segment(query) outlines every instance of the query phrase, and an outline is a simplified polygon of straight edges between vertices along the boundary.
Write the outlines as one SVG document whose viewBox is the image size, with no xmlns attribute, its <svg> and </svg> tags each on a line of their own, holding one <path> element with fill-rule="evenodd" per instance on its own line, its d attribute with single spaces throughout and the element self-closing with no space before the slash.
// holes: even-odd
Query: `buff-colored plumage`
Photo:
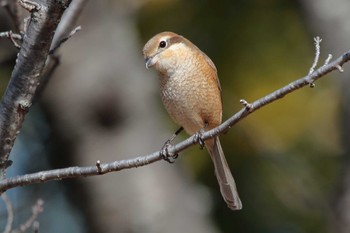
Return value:
<svg viewBox="0 0 350 233">
<path fill-rule="evenodd" d="M 218 126 L 222 120 L 222 111 L 221 90 L 215 66 L 208 56 L 206 55 L 187 39 L 181 36 L 171 32 L 164 32 L 156 35 L 147 42 L 143 50 L 143 54 L 146 60 L 146 68 L 152 67 L 158 72 L 160 87 L 162 101 L 169 114 L 174 121 L 185 129 L 185 131 L 191 135 L 203 129 L 208 130 Z M 235 182 L 228 166 L 218 137 L 214 139 L 208 140 L 204 143 L 211 156 L 215 167 L 215 171 L 223 197 L 227 204 L 232 209 L 241 209 L 242 205 L 237 192 Z"/>
</svg>

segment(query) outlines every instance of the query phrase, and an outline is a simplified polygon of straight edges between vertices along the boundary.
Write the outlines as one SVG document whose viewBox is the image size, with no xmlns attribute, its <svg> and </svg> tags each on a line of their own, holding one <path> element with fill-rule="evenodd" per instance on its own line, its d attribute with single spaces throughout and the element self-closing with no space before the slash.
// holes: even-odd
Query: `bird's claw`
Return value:
<svg viewBox="0 0 350 233">
<path fill-rule="evenodd" d="M 201 130 L 199 131 L 194 135 L 194 139 L 193 139 L 195 143 L 198 143 L 200 147 L 200 149 L 203 149 L 205 145 L 205 142 L 202 137 L 203 131 Z"/>
<path fill-rule="evenodd" d="M 171 145 L 170 140 L 167 140 L 160 151 L 160 153 L 163 159 L 169 163 L 174 163 L 177 158 L 178 158 L 178 154 L 171 155 L 168 150 Z"/>
</svg>

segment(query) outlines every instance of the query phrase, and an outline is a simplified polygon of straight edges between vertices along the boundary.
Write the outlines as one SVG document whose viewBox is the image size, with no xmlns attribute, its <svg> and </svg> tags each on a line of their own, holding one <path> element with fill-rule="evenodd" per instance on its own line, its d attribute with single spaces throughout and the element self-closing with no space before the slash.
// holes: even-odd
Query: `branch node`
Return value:
<svg viewBox="0 0 350 233">
<path fill-rule="evenodd" d="M 319 47 L 319 46 L 322 41 L 322 39 L 318 36 L 317 35 L 314 39 L 315 42 L 315 46 L 318 47 Z"/>
<path fill-rule="evenodd" d="M 328 54 L 328 56 L 326 60 L 325 61 L 324 65 L 322 66 L 324 66 L 328 65 L 332 58 L 333 57 L 332 54 Z"/>
<path fill-rule="evenodd" d="M 19 0 L 19 2 L 20 6 L 21 6 L 25 9 L 31 13 L 35 11 L 39 11 L 41 9 L 41 5 L 38 3 L 31 0 Z"/>
<path fill-rule="evenodd" d="M 317 85 L 313 82 L 310 82 L 309 85 L 310 88 L 313 88 Z"/>
<path fill-rule="evenodd" d="M 10 31 L 9 38 L 10 36 L 10 39 L 14 45 L 17 49 L 20 49 L 21 47 L 16 41 L 17 38 L 15 38 L 13 33 Z M 19 40 L 22 41 L 22 38 L 19 34 L 20 38 Z"/>
<path fill-rule="evenodd" d="M 241 99 L 240 102 L 247 110 L 252 111 L 253 107 L 253 105 L 248 102 L 244 99 Z"/>
<path fill-rule="evenodd" d="M 69 35 L 68 36 L 61 39 L 54 48 L 49 51 L 49 55 L 53 55 L 58 48 L 65 42 L 78 32 L 83 28 L 80 26 L 77 27 L 71 31 Z"/>
<path fill-rule="evenodd" d="M 317 85 L 313 82 L 315 82 L 315 78 L 311 77 L 309 73 L 309 76 L 307 76 L 307 82 L 310 88 L 313 88 Z"/>
<path fill-rule="evenodd" d="M 340 71 L 338 72 L 342 72 L 340 73 L 344 72 L 344 69 L 339 65 L 336 66 L 336 68 Z"/>
<path fill-rule="evenodd" d="M 12 203 L 5 192 L 1 196 L 2 199 L 6 207 L 7 213 L 7 222 L 5 228 L 4 233 L 9 233 L 11 232 L 14 218 L 14 212 Z"/>
<path fill-rule="evenodd" d="M 97 160 L 96 162 L 96 166 L 98 174 L 102 174 L 102 171 L 101 164 L 100 160 Z"/>
<path fill-rule="evenodd" d="M 16 40 L 21 41 L 22 41 L 22 36 L 19 34 L 13 33 L 11 30 L 6 32 L 1 32 L 0 34 L 0 38 L 9 38 L 14 45 L 15 47 L 19 49 L 21 47 L 17 42 Z"/>
<path fill-rule="evenodd" d="M 30 107 L 31 107 L 32 103 L 28 100 L 24 99 L 18 101 L 17 113 L 24 117 L 24 115 L 28 112 Z"/>
</svg>

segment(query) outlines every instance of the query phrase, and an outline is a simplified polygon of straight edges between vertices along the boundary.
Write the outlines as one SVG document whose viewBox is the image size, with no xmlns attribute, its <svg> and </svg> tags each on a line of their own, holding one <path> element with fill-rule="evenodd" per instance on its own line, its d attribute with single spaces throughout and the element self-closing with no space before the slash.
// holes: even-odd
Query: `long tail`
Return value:
<svg viewBox="0 0 350 233">
<path fill-rule="evenodd" d="M 220 187 L 221 193 L 225 201 L 230 209 L 234 210 L 238 210 L 242 209 L 242 204 L 238 194 L 235 182 L 228 165 L 224 154 L 218 137 L 214 138 L 216 139 L 206 141 L 206 147 L 211 157 L 214 164 L 215 169 L 215 173 Z"/>
</svg>

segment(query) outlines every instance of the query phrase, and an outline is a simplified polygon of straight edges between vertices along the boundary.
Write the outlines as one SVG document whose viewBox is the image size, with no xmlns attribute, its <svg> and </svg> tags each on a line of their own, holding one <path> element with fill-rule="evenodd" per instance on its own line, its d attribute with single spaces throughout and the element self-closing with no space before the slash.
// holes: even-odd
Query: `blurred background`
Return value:
<svg viewBox="0 0 350 233">
<path fill-rule="evenodd" d="M 60 64 L 27 116 L 10 158 L 15 163 L 7 170 L 7 177 L 60 167 L 93 165 L 98 160 L 105 162 L 136 157 L 159 150 L 178 127 L 170 120 L 161 103 L 158 91 L 158 81 L 154 71 L 146 70 L 142 55 L 142 48 L 149 38 L 162 31 L 173 31 L 188 38 L 209 56 L 216 65 L 223 90 L 224 120 L 242 108 L 238 101 L 243 98 L 251 102 L 307 74 L 314 59 L 314 36 L 322 37 L 320 66 L 330 53 L 336 58 L 349 49 L 348 39 L 350 35 L 350 3 L 346 0 L 298 0 L 161 0 L 102 0 L 87 2 L 78 21 L 83 29 L 60 48 Z M 243 210 L 234 212 L 227 208 L 221 196 L 210 159 L 206 151 L 195 147 L 183 152 L 175 164 L 160 162 L 143 167 L 96 177 L 50 182 L 11 190 L 7 193 L 14 207 L 14 228 L 18 226 L 31 216 L 31 207 L 39 197 L 45 201 L 44 212 L 38 219 L 41 232 L 124 232 L 130 233 L 185 232 L 218 233 L 222 232 L 273 233 L 350 232 L 350 171 L 349 167 L 350 139 L 350 78 L 349 66 L 345 65 L 343 75 L 335 72 L 316 82 L 316 88 L 304 88 L 254 113 L 231 129 L 226 135 L 221 136 L 222 145 L 235 178 L 243 204 Z M 0 39 L 0 91 L 5 90 L 14 65 L 17 51 L 8 39 Z M 0 31 L 9 31 L 13 24 L 4 9 L 0 9 Z M 4 228 L 8 216 L 2 201 L 0 207 L 0 229 Z M 183 133 L 178 141 L 188 136 Z"/>
</svg>

